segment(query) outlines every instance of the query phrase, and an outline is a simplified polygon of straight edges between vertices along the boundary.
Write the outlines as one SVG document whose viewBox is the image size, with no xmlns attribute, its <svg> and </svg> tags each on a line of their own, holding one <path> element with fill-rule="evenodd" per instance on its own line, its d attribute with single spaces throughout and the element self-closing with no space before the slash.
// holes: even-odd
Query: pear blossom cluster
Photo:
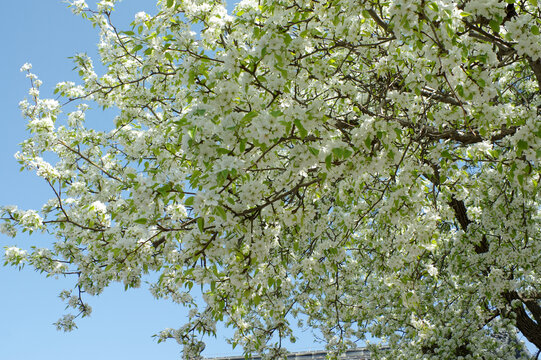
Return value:
<svg viewBox="0 0 541 360">
<path fill-rule="evenodd" d="M 32 267 L 49 275 L 73 275 L 74 287 L 60 294 L 69 311 L 55 325 L 62 330 L 76 329 L 76 319 L 91 314 L 90 300 L 116 281 L 128 288 L 140 287 L 147 273 L 158 274 L 149 289 L 156 298 L 165 298 L 191 309 L 185 322 L 156 334 L 159 342 L 172 338 L 182 346 L 184 359 L 200 359 L 205 340 L 217 334 L 219 322 L 235 330 L 228 342 L 264 359 L 286 359 L 285 342 L 298 339 L 297 329 L 314 329 L 334 359 L 348 348 L 367 344 L 377 359 L 528 359 L 521 337 L 541 350 L 541 110 L 541 74 L 540 7 L 535 0 L 371 0 L 279 0 L 241 0 L 231 12 L 222 2 L 206 0 L 158 0 L 155 14 L 137 13 L 130 29 L 118 29 L 114 23 L 115 0 L 99 1 L 94 10 L 81 0 L 69 2 L 73 12 L 93 23 L 100 30 L 98 48 L 104 72 L 99 74 L 87 54 L 73 56 L 80 83 L 61 82 L 54 88 L 59 100 L 42 98 L 40 81 L 29 63 L 22 66 L 31 84 L 28 96 L 19 106 L 28 123 L 28 135 L 16 157 L 23 167 L 45 180 L 52 197 L 39 209 L 0 208 L 1 232 L 15 238 L 18 231 L 42 231 L 55 236 L 52 247 L 23 249 L 7 244 L 4 264 Z M 117 110 L 107 129 L 93 125 L 86 114 L 94 106 Z"/>
</svg>

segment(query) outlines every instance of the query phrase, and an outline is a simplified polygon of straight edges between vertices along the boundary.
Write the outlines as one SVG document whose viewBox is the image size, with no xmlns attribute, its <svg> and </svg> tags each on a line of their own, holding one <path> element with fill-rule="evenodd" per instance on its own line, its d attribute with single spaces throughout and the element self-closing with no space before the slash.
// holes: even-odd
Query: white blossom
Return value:
<svg viewBox="0 0 541 360">
<path fill-rule="evenodd" d="M 20 69 L 21 72 L 25 72 L 31 70 L 32 68 L 32 64 L 28 63 L 25 63 Z"/>
</svg>

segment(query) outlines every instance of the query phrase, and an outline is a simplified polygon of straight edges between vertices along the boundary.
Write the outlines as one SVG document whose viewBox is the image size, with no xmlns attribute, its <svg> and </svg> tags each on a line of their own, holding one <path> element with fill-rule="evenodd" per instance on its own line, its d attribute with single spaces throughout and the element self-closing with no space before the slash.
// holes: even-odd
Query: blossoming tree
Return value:
<svg viewBox="0 0 541 360">
<path fill-rule="evenodd" d="M 20 104 L 30 133 L 16 157 L 26 169 L 33 170 L 50 185 L 52 197 L 39 211 L 2 207 L 2 232 L 15 237 L 18 231 L 46 231 L 56 239 L 51 249 L 6 247 L 5 263 L 16 266 L 25 263 L 47 274 L 74 274 L 74 288 L 60 295 L 75 312 L 64 316 L 56 325 L 66 331 L 74 327 L 74 318 L 91 313 L 84 294 L 98 295 L 112 282 L 123 282 L 127 288 L 140 286 L 141 276 L 154 271 L 160 277 L 149 289 L 158 298 L 166 298 L 192 309 L 186 325 L 159 333 L 159 340 L 173 338 L 184 345 L 184 358 L 196 359 L 203 347 L 201 335 L 214 335 L 219 321 L 236 330 L 230 343 L 241 345 L 246 353 L 262 353 L 269 358 L 283 357 L 282 339 L 295 339 L 294 326 L 318 329 L 334 355 L 370 335 L 390 346 L 375 355 L 392 359 L 511 359 L 521 352 L 518 341 L 501 341 L 502 334 L 512 338 L 519 334 L 541 349 L 541 217 L 539 193 L 541 146 L 541 12 L 536 0 L 353 0 L 242 0 L 229 15 L 223 3 L 209 0 L 159 0 L 155 16 L 138 13 L 130 30 L 118 30 L 110 19 L 115 0 L 101 1 L 91 10 L 83 0 L 72 1 L 72 10 L 100 28 L 99 52 L 106 71 L 99 75 L 86 55 L 73 57 L 82 83 L 61 82 L 55 87 L 61 101 L 39 98 L 40 82 L 27 64 L 23 67 L 32 83 L 29 99 Z M 94 130 L 84 122 L 90 103 L 118 110 L 109 131 Z M 193 300 L 192 288 L 201 289 L 204 303 Z"/>
</svg>

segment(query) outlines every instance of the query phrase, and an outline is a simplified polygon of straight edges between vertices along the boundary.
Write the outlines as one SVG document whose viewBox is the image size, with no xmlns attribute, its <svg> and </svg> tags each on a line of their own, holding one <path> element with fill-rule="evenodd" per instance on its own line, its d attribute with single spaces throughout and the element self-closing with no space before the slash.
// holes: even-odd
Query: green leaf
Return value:
<svg viewBox="0 0 541 360">
<path fill-rule="evenodd" d="M 200 216 L 197 220 L 197 224 L 200 231 L 203 232 L 204 232 L 204 219 L 201 217 Z"/>
<path fill-rule="evenodd" d="M 342 157 L 345 159 L 349 158 L 353 153 L 352 151 L 348 149 L 344 149 L 342 153 Z"/>
<path fill-rule="evenodd" d="M 285 44 L 288 45 L 290 44 L 293 39 L 292 38 L 290 34 L 286 33 L 284 33 L 282 38 Z"/>
<path fill-rule="evenodd" d="M 364 145 L 368 148 L 370 148 L 372 145 L 372 138 L 368 137 L 367 136 L 364 140 Z"/>
<path fill-rule="evenodd" d="M 517 144 L 518 149 L 520 150 L 524 150 L 528 148 L 528 143 L 524 140 L 519 140 Z"/>
<path fill-rule="evenodd" d="M 194 197 L 192 196 L 187 198 L 186 197 L 185 204 L 185 205 L 190 206 L 192 206 L 194 202 Z"/>
<path fill-rule="evenodd" d="M 170 8 L 174 5 L 174 0 L 167 0 L 167 7 Z"/>
<path fill-rule="evenodd" d="M 531 28 L 531 30 L 532 34 L 537 35 L 541 34 L 540 33 L 539 27 L 535 25 L 534 24 Z"/>
<path fill-rule="evenodd" d="M 218 205 L 215 209 L 215 213 L 219 216 L 224 220 L 228 219 L 227 218 L 227 215 L 225 209 L 223 207 L 219 206 Z"/>
<path fill-rule="evenodd" d="M 145 218 L 140 218 L 138 219 L 137 219 L 133 222 L 140 224 L 145 224 L 149 221 Z"/>
<path fill-rule="evenodd" d="M 343 154 L 343 149 L 341 148 L 334 148 L 333 147 L 332 152 L 337 158 L 342 158 Z"/>
<path fill-rule="evenodd" d="M 331 169 L 332 155 L 333 154 L 329 154 L 325 159 L 325 162 L 327 170 L 330 170 Z"/>
<path fill-rule="evenodd" d="M 299 136 L 300 134 L 301 139 L 303 139 L 307 136 L 308 132 L 307 131 L 303 126 L 299 119 L 295 119 L 294 122 L 299 131 Z"/>
<path fill-rule="evenodd" d="M 217 173 L 217 184 L 220 186 L 222 186 L 225 182 L 227 179 L 229 174 L 229 170 L 223 170 Z"/>
<path fill-rule="evenodd" d="M 256 306 L 260 304 L 259 303 L 261 302 L 261 297 L 257 295 L 256 294 L 253 298 L 253 301 Z"/>
<path fill-rule="evenodd" d="M 458 94 L 462 97 L 464 97 L 464 89 L 462 85 L 460 84 L 459 83 L 456 87 L 456 90 Z"/>
<path fill-rule="evenodd" d="M 480 87 L 484 88 L 486 85 L 486 83 L 484 79 L 480 78 L 478 80 L 477 78 L 477 83 Z"/>
<path fill-rule="evenodd" d="M 522 152 L 528 148 L 528 144 L 527 142 L 523 140 L 519 140 L 517 144 L 517 155 L 520 156 L 522 155 Z"/>
<path fill-rule="evenodd" d="M 244 114 L 243 120 L 250 120 L 258 115 L 259 114 L 255 111 L 250 111 L 250 112 L 245 115 Z"/>
<path fill-rule="evenodd" d="M 166 184 L 156 189 L 156 190 L 160 195 L 164 196 L 168 195 L 166 194 L 171 191 L 171 187 L 172 189 L 171 183 L 166 183 Z"/>
<path fill-rule="evenodd" d="M 489 25 L 494 33 L 499 33 L 500 29 L 500 22 L 494 19 L 492 19 L 491 21 L 490 19 Z"/>
<path fill-rule="evenodd" d="M 271 116 L 274 116 L 272 117 L 276 118 L 280 116 L 283 115 L 282 111 L 278 110 L 274 110 L 270 112 Z"/>
<path fill-rule="evenodd" d="M 140 44 L 136 45 L 133 49 L 133 52 L 136 52 L 142 49 L 144 47 Z"/>
<path fill-rule="evenodd" d="M 246 146 L 247 140 L 245 139 L 241 139 L 239 146 L 240 152 L 244 152 L 246 148 Z"/>
</svg>

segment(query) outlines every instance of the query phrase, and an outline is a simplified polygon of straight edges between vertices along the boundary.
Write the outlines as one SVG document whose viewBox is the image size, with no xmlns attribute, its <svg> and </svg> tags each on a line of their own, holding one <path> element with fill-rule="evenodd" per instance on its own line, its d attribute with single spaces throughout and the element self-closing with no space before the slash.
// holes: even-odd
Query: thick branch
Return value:
<svg viewBox="0 0 541 360">
<path fill-rule="evenodd" d="M 389 29 L 389 25 L 382 20 L 378 15 L 375 10 L 371 9 L 368 9 L 367 11 L 375 22 L 388 33 L 392 33 L 393 32 Z"/>
<path fill-rule="evenodd" d="M 513 308 L 512 312 L 516 315 L 516 326 L 527 339 L 541 350 L 541 306 L 535 300 L 529 299 L 523 299 L 514 291 L 502 293 L 510 304 L 513 300 L 517 300 L 521 301 L 520 306 Z M 472 222 L 468 217 L 466 208 L 463 201 L 453 197 L 449 203 L 455 212 L 455 216 L 461 227 L 465 231 Z M 475 250 L 477 254 L 488 252 L 489 248 L 486 236 L 483 236 L 480 244 L 475 245 Z M 529 316 L 524 307 L 525 304 L 526 306 L 536 321 L 532 320 Z"/>
<path fill-rule="evenodd" d="M 460 225 L 462 230 L 466 231 L 469 225 L 472 221 L 468 218 L 467 214 L 467 210 L 463 201 L 462 200 L 458 200 L 453 196 L 449 204 L 454 211 L 455 212 L 455 216 Z M 474 244 L 475 248 L 475 252 L 478 254 L 486 253 L 489 249 L 489 245 L 487 239 L 485 235 L 483 235 L 480 243 Z"/>
<path fill-rule="evenodd" d="M 462 229 L 462 230 L 466 231 L 468 227 L 468 226 L 471 222 L 468 217 L 467 215 L 467 211 L 463 201 L 462 200 L 458 200 L 453 196 L 449 204 L 454 211 L 455 212 L 455 216 L 460 225 Z"/>
<path fill-rule="evenodd" d="M 537 301 L 536 300 L 528 299 L 522 299 L 522 300 L 528 309 L 532 314 L 535 320 L 538 324 L 539 325 L 541 325 L 541 307 Z"/>
<path fill-rule="evenodd" d="M 453 140 L 461 143 L 465 145 L 477 143 L 481 142 L 485 140 L 489 140 L 492 142 L 498 141 L 509 135 L 513 135 L 517 131 L 518 127 L 514 126 L 508 128 L 504 127 L 500 132 L 493 135 L 489 138 L 485 139 L 477 133 L 473 132 L 462 132 L 455 129 L 451 129 L 440 131 L 432 126 L 422 125 L 418 125 L 406 120 L 398 119 L 399 123 L 403 126 L 411 128 L 419 131 L 422 137 L 428 138 L 432 140 Z"/>
<path fill-rule="evenodd" d="M 523 302 L 520 297 L 515 291 L 514 291 L 504 293 L 504 296 L 510 304 L 513 300 L 518 300 L 522 302 L 517 308 L 513 308 L 512 312 L 516 314 L 516 326 L 525 337 L 539 349 L 541 349 L 541 324 L 536 322 L 529 317 L 524 307 Z M 534 311 L 537 313 L 541 312 L 541 307 L 536 303 L 531 302 L 529 306 L 534 306 Z"/>
</svg>

